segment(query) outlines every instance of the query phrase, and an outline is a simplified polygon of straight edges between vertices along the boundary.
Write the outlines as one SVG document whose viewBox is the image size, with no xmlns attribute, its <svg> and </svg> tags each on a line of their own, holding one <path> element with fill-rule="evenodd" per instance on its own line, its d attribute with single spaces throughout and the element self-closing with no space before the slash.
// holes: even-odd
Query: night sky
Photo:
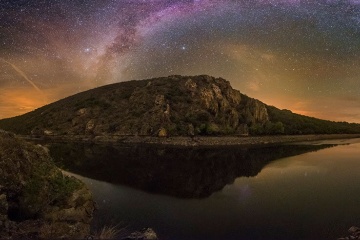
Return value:
<svg viewBox="0 0 360 240">
<path fill-rule="evenodd" d="M 0 119 L 22 114 L 49 103 L 85 90 L 110 83 L 178 74 L 183 75 L 207 74 L 229 80 L 234 88 L 245 94 L 277 107 L 289 109 L 297 113 L 337 121 L 360 122 L 360 0 L 153 0 L 0 0 Z"/>
</svg>

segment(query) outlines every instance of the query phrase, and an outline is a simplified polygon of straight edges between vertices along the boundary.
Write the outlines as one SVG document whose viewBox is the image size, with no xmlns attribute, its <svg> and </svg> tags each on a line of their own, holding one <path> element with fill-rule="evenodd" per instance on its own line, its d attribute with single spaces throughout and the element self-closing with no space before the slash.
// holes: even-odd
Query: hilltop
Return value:
<svg viewBox="0 0 360 240">
<path fill-rule="evenodd" d="M 324 134 L 347 133 L 360 133 L 360 125 L 343 122 L 333 122 L 295 114 L 288 110 L 281 110 L 249 97 L 232 88 L 229 82 L 224 79 L 205 75 L 195 76 L 176 76 L 166 77 L 117 83 L 89 90 L 66 98 L 17 117 L 0 120 L 0 128 L 24 135 L 43 136 L 41 135 L 68 136 L 80 135 L 91 136 L 158 136 L 162 137 L 175 136 L 196 136 L 253 135 L 296 134 Z"/>
</svg>

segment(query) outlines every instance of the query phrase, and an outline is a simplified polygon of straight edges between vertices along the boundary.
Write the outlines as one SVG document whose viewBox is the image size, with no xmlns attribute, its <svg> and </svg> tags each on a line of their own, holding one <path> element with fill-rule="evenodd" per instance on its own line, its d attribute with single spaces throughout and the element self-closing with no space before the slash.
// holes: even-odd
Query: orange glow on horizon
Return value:
<svg viewBox="0 0 360 240">
<path fill-rule="evenodd" d="M 0 99 L 1 104 L 0 105 L 0 119 L 21 115 L 36 109 L 37 108 L 42 106 L 48 103 L 44 102 L 43 96 L 39 96 L 38 92 L 31 89 L 13 89 L 9 90 L 1 90 Z"/>
</svg>

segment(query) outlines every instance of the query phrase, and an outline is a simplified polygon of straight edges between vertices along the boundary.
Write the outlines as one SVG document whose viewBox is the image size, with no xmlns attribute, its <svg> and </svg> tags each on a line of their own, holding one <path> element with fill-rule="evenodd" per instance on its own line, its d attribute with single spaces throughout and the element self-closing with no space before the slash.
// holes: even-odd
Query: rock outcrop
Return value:
<svg viewBox="0 0 360 240">
<path fill-rule="evenodd" d="M 158 136 L 188 136 L 205 135 L 248 134 L 251 126 L 255 124 L 262 126 L 269 121 L 266 105 L 259 101 L 248 97 L 233 89 L 228 81 L 221 78 L 216 78 L 205 75 L 191 77 L 175 76 L 146 80 L 125 82 L 110 85 L 87 91 L 59 101 L 14 119 L 0 121 L 0 126 L 14 132 L 26 135 L 42 136 L 63 135 L 121 135 Z"/>
<path fill-rule="evenodd" d="M 31 144 L 23 141 L 19 139 L 13 134 L 0 130 L 0 238 L 83 238 L 90 233 L 90 223 L 94 209 L 94 204 L 90 191 L 86 188 L 84 184 L 75 178 L 66 176 L 53 164 L 51 159 L 44 147 Z"/>
<path fill-rule="evenodd" d="M 360 228 L 355 226 L 352 226 L 348 231 L 350 235 L 346 237 L 343 237 L 337 239 L 339 240 L 345 240 L 360 239 Z"/>
</svg>

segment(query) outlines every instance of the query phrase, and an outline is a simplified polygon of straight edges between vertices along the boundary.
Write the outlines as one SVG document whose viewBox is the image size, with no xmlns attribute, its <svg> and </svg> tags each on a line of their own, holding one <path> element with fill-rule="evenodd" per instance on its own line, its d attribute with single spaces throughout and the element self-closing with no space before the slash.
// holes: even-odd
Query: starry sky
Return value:
<svg viewBox="0 0 360 240">
<path fill-rule="evenodd" d="M 195 75 L 204 74 L 225 78 L 240 92 L 282 109 L 286 108 L 301 114 L 337 121 L 360 122 L 360 0 L 133 0 L 0 0 L 0 119 L 25 113 L 57 100 L 91 88 L 116 82 L 172 75 Z"/>
</svg>

